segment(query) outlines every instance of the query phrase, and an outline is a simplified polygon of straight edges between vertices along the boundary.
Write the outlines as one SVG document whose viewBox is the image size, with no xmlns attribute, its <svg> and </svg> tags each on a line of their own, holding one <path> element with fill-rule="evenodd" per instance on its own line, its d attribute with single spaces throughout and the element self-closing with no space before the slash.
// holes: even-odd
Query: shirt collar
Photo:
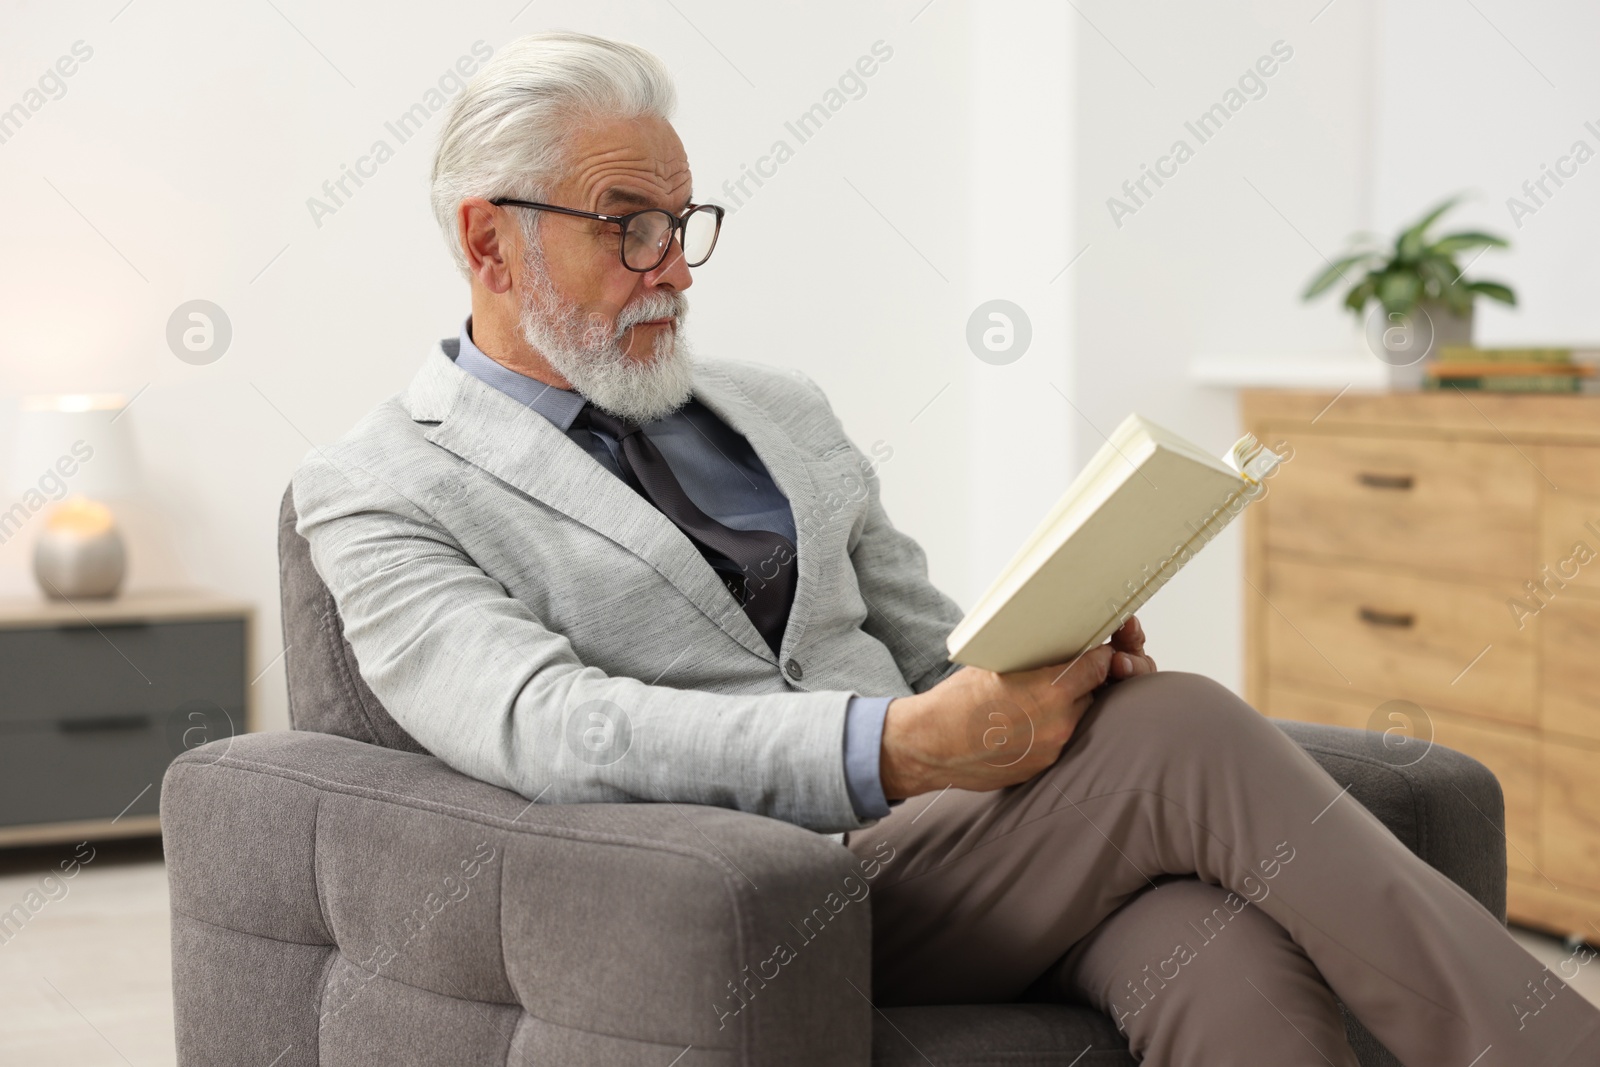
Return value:
<svg viewBox="0 0 1600 1067">
<path fill-rule="evenodd" d="M 471 315 L 463 323 L 460 334 L 458 355 L 455 361 L 459 368 L 537 412 L 563 431 L 567 431 L 586 402 L 584 397 L 575 391 L 559 388 L 508 368 L 489 357 L 476 346 L 471 337 Z"/>
</svg>

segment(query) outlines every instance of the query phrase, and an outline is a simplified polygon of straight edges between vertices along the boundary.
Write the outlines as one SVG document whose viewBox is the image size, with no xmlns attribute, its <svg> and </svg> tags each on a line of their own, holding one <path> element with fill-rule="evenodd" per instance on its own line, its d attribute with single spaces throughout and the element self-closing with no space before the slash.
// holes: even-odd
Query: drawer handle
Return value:
<svg viewBox="0 0 1600 1067">
<path fill-rule="evenodd" d="M 1397 475 L 1362 472 L 1357 474 L 1357 480 L 1361 485 L 1372 488 L 1404 491 L 1413 488 L 1414 482 L 1414 476 L 1407 474 Z"/>
<path fill-rule="evenodd" d="M 1405 612 L 1387 612 L 1363 606 L 1357 611 L 1361 620 L 1371 625 L 1398 628 L 1411 628 L 1415 622 L 1415 617 L 1413 613 Z"/>
<path fill-rule="evenodd" d="M 149 715 L 139 714 L 125 714 L 73 719 L 58 720 L 57 726 L 60 731 L 66 733 L 92 733 L 146 729 L 150 724 Z"/>
</svg>

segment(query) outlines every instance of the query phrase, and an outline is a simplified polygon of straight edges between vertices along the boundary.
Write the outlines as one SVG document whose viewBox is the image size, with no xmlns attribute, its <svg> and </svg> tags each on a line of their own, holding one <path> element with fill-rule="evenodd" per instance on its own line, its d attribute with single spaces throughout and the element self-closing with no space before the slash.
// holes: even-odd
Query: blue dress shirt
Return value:
<svg viewBox="0 0 1600 1067">
<path fill-rule="evenodd" d="M 684 406 L 663 418 L 641 425 L 641 429 L 661 451 L 686 494 L 705 513 L 734 529 L 760 529 L 778 533 L 798 543 L 792 508 L 747 440 L 693 397 Z M 496 363 L 472 343 L 470 315 L 461 329 L 456 366 L 546 418 L 620 479 L 619 442 L 604 432 L 573 428 L 573 422 L 586 401 L 580 393 L 547 384 Z M 881 818 L 891 811 L 882 791 L 879 762 L 883 724 L 890 698 L 868 698 L 857 695 L 848 702 L 845 722 L 844 763 L 847 791 L 858 818 Z"/>
</svg>

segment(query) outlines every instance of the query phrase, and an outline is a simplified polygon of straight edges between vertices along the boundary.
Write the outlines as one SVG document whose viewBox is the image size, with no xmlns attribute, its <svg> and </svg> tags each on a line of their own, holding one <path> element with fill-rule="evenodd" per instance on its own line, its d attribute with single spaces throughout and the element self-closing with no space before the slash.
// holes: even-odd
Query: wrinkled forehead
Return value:
<svg viewBox="0 0 1600 1067">
<path fill-rule="evenodd" d="M 570 145 L 568 186 L 583 199 L 588 209 L 615 214 L 655 207 L 677 209 L 689 202 L 693 177 L 684 147 L 669 123 L 656 118 L 605 122 L 580 131 Z"/>
</svg>

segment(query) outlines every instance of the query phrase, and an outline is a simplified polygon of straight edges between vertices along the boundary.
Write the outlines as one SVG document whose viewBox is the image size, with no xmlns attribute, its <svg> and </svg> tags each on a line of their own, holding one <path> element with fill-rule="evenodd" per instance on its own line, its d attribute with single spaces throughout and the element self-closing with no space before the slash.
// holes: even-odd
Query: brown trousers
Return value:
<svg viewBox="0 0 1600 1067">
<path fill-rule="evenodd" d="M 849 834 L 845 845 L 862 858 L 894 854 L 872 883 L 874 1001 L 886 1005 L 999 1002 L 1040 995 L 1092 1004 L 1116 1020 L 1134 1054 L 1155 1067 L 1356 1066 L 1335 1001 L 1338 997 L 1408 1067 L 1566 1067 L 1600 1063 L 1600 1013 L 1520 947 L 1487 908 L 1411 852 L 1277 727 L 1225 688 L 1199 675 L 1162 672 L 1108 685 L 1055 765 L 1026 783 L 985 794 L 952 789 L 908 799 L 875 825 Z"/>
</svg>

